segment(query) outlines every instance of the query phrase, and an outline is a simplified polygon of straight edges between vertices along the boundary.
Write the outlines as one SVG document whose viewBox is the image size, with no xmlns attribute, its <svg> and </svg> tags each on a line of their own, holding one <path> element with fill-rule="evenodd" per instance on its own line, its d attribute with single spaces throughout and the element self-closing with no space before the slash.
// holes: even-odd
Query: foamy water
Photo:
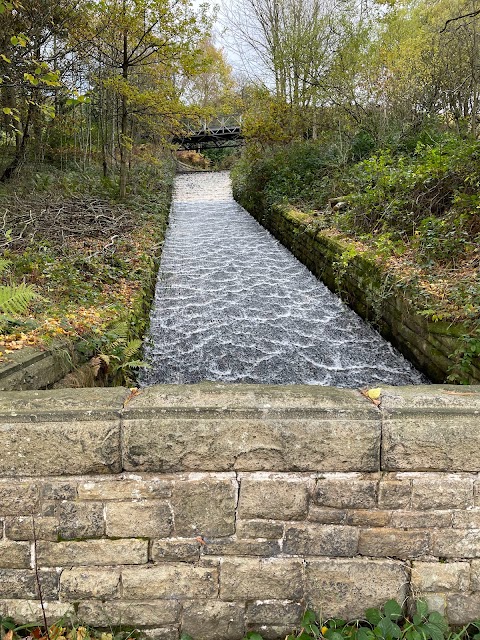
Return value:
<svg viewBox="0 0 480 640">
<path fill-rule="evenodd" d="M 142 384 L 169 383 L 192 383 L 205 380 L 227 382 L 274 383 L 282 384 L 297 383 L 351 387 L 379 384 L 420 384 L 426 381 L 396 350 L 320 282 L 285 248 L 264 229 L 232 198 L 229 178 L 227 173 L 180 174 L 176 180 L 176 188 L 157 286 L 146 358 L 152 367 L 142 374 Z"/>
</svg>

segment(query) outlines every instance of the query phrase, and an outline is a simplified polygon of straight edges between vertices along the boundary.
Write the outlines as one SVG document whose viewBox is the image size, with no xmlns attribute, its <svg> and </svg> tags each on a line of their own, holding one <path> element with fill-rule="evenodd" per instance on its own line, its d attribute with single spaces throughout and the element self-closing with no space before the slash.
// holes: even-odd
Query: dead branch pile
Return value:
<svg viewBox="0 0 480 640">
<path fill-rule="evenodd" d="M 24 249 L 32 241 L 45 241 L 55 247 L 61 248 L 79 241 L 98 240 L 102 245 L 116 239 L 124 232 L 131 230 L 134 223 L 132 212 L 124 206 L 94 197 L 86 195 L 57 198 L 48 194 L 37 194 L 33 196 L 14 195 L 3 197 L 0 202 L 0 251 L 8 247 L 16 251 Z"/>
</svg>

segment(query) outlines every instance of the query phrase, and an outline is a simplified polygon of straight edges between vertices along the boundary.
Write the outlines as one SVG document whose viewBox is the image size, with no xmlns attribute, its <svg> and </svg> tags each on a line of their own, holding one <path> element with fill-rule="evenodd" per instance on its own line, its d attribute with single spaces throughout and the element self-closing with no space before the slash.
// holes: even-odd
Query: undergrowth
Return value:
<svg viewBox="0 0 480 640">
<path fill-rule="evenodd" d="M 390 600 L 381 607 L 367 609 L 363 618 L 350 621 L 337 618 L 322 619 L 311 610 L 306 609 L 299 627 L 286 636 L 285 640 L 476 640 L 480 640 L 480 621 L 473 621 L 458 629 L 452 629 L 442 615 L 436 611 L 429 611 L 428 605 L 423 600 L 417 600 L 410 608 L 410 612 L 406 615 L 401 605 L 396 600 Z M 125 640 L 142 638 L 146 633 L 136 629 L 122 629 L 120 624 L 107 629 L 96 629 L 84 625 L 68 616 L 48 627 L 31 624 L 17 625 L 12 618 L 0 617 L 0 640 L 93 640 Z M 242 640 L 264 640 L 258 631 L 248 631 Z M 180 640 L 194 640 L 185 630 L 180 636 Z"/>
<path fill-rule="evenodd" d="M 421 314 L 433 322 L 464 323 L 464 346 L 452 354 L 452 381 L 462 382 L 471 364 L 480 353 L 480 141 L 462 138 L 451 133 L 423 131 L 405 145 L 381 149 L 365 148 L 361 154 L 356 147 L 358 140 L 354 138 L 349 149 L 340 151 L 333 143 L 304 141 L 271 148 L 258 153 L 254 147 L 249 148 L 233 172 L 234 192 L 237 199 L 249 210 L 260 213 L 275 205 L 288 203 L 311 217 L 305 223 L 319 230 L 337 234 L 381 266 L 387 277 L 392 276 Z"/>
<path fill-rule="evenodd" d="M 148 319 L 148 310 L 156 273 L 156 267 L 166 227 L 173 181 L 173 164 L 165 157 L 157 163 L 135 167 L 127 200 L 120 202 L 116 199 L 117 187 L 112 180 L 100 178 L 96 167 L 86 171 L 60 171 L 48 165 L 23 170 L 21 178 L 0 187 L 0 247 L 2 254 L 0 269 L 0 358 L 6 360 L 13 351 L 29 346 L 46 347 L 73 339 L 84 358 L 92 358 L 92 372 L 102 384 L 133 384 L 136 370 L 143 364 L 140 358 L 141 342 Z"/>
</svg>

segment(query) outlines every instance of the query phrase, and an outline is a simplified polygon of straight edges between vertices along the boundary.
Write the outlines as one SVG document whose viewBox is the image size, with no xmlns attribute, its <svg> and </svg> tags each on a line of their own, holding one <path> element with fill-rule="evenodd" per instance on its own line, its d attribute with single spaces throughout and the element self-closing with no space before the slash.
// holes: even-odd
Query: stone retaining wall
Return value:
<svg viewBox="0 0 480 640">
<path fill-rule="evenodd" d="M 418 312 L 405 293 L 394 278 L 388 278 L 375 262 L 359 253 L 349 256 L 347 245 L 338 238 L 329 236 L 311 224 L 311 217 L 287 206 L 274 206 L 260 210 L 250 209 L 250 213 L 320 279 L 344 300 L 363 318 L 375 324 L 381 334 L 401 351 L 414 365 L 434 382 L 446 382 L 454 363 L 450 356 L 465 346 L 461 336 L 468 334 L 468 329 L 464 325 L 444 322 L 431 322 Z M 469 370 L 461 372 L 461 379 L 471 384 L 480 384 L 480 359 L 477 358 Z"/>
<path fill-rule="evenodd" d="M 257 629 L 267 638 L 282 638 L 298 621 L 306 605 L 327 616 L 354 617 L 392 597 L 404 602 L 412 594 L 425 597 L 431 606 L 447 614 L 452 624 L 460 624 L 480 616 L 480 388 L 443 386 L 384 388 L 379 407 L 357 391 L 319 387 L 205 384 L 188 386 L 156 386 L 132 396 L 126 389 L 92 389 L 2 393 L 0 403 L 0 614 L 31 622 L 40 617 L 39 588 L 35 575 L 36 565 L 48 615 L 52 620 L 72 610 L 86 623 L 97 626 L 123 625 L 141 627 L 149 637 L 174 640 L 184 631 L 198 640 L 232 640 L 242 638 L 246 630 Z"/>
</svg>

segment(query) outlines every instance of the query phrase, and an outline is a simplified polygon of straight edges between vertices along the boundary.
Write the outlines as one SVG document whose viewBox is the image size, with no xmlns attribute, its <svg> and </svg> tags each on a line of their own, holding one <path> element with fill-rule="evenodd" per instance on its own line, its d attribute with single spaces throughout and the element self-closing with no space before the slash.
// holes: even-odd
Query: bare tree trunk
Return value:
<svg viewBox="0 0 480 640">
<path fill-rule="evenodd" d="M 128 107 L 127 98 L 124 91 L 121 101 L 121 121 L 119 147 L 120 149 L 120 170 L 119 193 L 120 198 L 124 199 L 126 195 L 127 177 L 128 170 L 127 161 L 128 152 L 127 147 L 128 113 Z M 125 30 L 123 36 L 123 52 L 122 75 L 125 84 L 128 80 L 129 61 L 128 58 L 128 39 L 127 32 Z M 125 10 L 125 0 L 123 0 L 124 12 Z"/>
<path fill-rule="evenodd" d="M 25 156 L 29 135 L 29 131 L 32 118 L 34 105 L 32 100 L 30 102 L 28 108 L 26 119 L 20 141 L 16 149 L 14 157 L 9 165 L 5 169 L 0 178 L 0 182 L 6 182 L 12 178 Z"/>
</svg>

